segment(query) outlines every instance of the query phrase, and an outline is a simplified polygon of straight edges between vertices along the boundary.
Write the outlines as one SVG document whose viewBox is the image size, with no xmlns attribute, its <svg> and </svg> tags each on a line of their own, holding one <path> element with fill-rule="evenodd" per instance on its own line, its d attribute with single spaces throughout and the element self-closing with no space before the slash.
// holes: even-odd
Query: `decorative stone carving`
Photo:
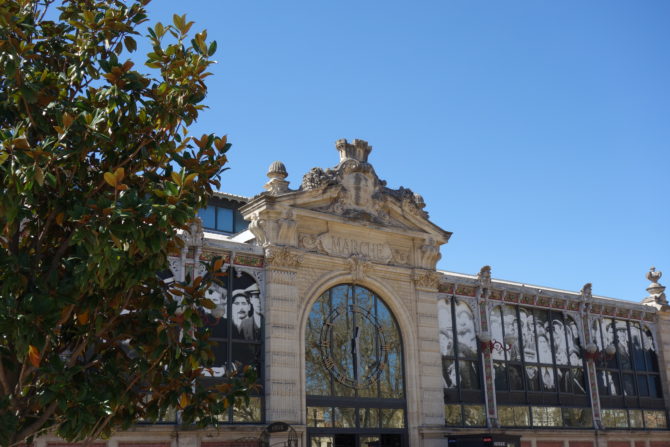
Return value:
<svg viewBox="0 0 670 447">
<path fill-rule="evenodd" d="M 325 171 L 320 168 L 316 167 L 307 172 L 303 177 L 300 189 L 306 191 L 319 188 L 324 186 L 331 185 L 335 184 L 334 175 L 333 171 L 329 170 Z"/>
<path fill-rule="evenodd" d="M 355 255 L 348 259 L 349 268 L 354 282 L 359 281 L 365 278 L 373 266 L 371 262 L 367 261 L 366 257 Z"/>
<path fill-rule="evenodd" d="M 484 289 L 490 290 L 491 286 L 491 267 L 488 265 L 484 265 L 480 270 L 477 276 L 477 280 L 480 286 Z"/>
<path fill-rule="evenodd" d="M 269 246 L 265 248 L 265 256 L 266 262 L 269 267 L 292 269 L 298 268 L 302 261 L 302 256 L 295 253 L 288 247 Z"/>
<path fill-rule="evenodd" d="M 434 269 L 437 262 L 441 257 L 439 249 L 439 245 L 432 239 L 426 240 L 424 245 L 421 246 L 419 253 L 419 266 L 423 268 L 430 269 Z"/>
<path fill-rule="evenodd" d="M 278 220 L 278 234 L 276 243 L 283 245 L 292 246 L 298 246 L 297 222 L 293 218 L 293 214 L 288 210 L 283 217 Z"/>
<path fill-rule="evenodd" d="M 184 241 L 185 247 L 202 247 L 204 239 L 204 234 L 201 221 L 198 217 L 190 223 L 188 230 L 183 232 L 181 235 L 181 239 Z"/>
<path fill-rule="evenodd" d="M 657 270 L 652 266 L 646 276 L 646 277 L 651 283 L 646 289 L 649 294 L 642 302 L 642 304 L 649 304 L 661 308 L 668 308 L 668 302 L 664 293 L 665 287 L 658 282 L 662 276 L 662 272 Z"/>
<path fill-rule="evenodd" d="M 248 228 L 252 233 L 254 235 L 259 246 L 263 247 L 268 246 L 269 242 L 266 231 L 266 220 L 261 218 L 257 212 L 251 217 L 251 221 Z"/>
<path fill-rule="evenodd" d="M 408 265 L 409 263 L 410 256 L 409 252 L 403 250 L 397 249 L 391 249 L 392 254 L 390 263 L 396 265 Z"/>
<path fill-rule="evenodd" d="M 417 288 L 424 289 L 436 290 L 439 284 L 440 274 L 434 271 L 415 271 L 413 279 Z"/>
<path fill-rule="evenodd" d="M 261 218 L 257 212 L 251 217 L 251 221 L 249 225 L 249 229 L 255 237 L 258 244 L 263 247 L 270 245 L 295 246 L 298 244 L 297 225 L 290 210 L 286 210 L 279 218 Z"/>
<path fill-rule="evenodd" d="M 388 209 L 389 200 L 395 202 L 401 209 L 403 213 L 425 218 L 429 217 L 423 210 L 425 203 L 421 196 L 404 187 L 394 190 L 386 187 L 386 182 L 379 179 L 373 168 L 367 161 L 372 148 L 367 142 L 355 139 L 351 144 L 345 139 L 336 141 L 336 147 L 340 155 L 340 162 L 335 168 L 324 170 L 320 168 L 314 168 L 303 177 L 301 190 L 305 191 L 334 186 L 338 188 L 335 200 L 319 210 L 356 220 L 383 225 L 391 224 Z"/>
<path fill-rule="evenodd" d="M 339 139 L 336 143 L 336 149 L 338 150 L 340 157 L 340 163 L 343 163 L 349 160 L 353 160 L 365 163 L 367 163 L 368 157 L 372 149 L 372 148 L 365 140 L 354 139 L 351 145 L 346 139 Z"/>
<path fill-rule="evenodd" d="M 299 237 L 299 241 L 300 247 L 308 251 L 316 252 L 322 254 L 327 254 L 327 251 L 323 245 L 323 242 L 321 238 L 325 233 L 316 235 L 306 234 L 301 234 Z"/>
<path fill-rule="evenodd" d="M 283 163 L 279 161 L 275 161 L 270 166 L 267 173 L 267 176 L 270 180 L 263 187 L 272 195 L 280 195 L 289 192 L 288 186 L 289 182 L 284 179 L 289 176 Z"/>
<path fill-rule="evenodd" d="M 365 240 L 361 240 L 326 232 L 316 235 L 300 234 L 300 247 L 310 251 L 316 252 L 333 256 L 343 257 L 360 256 L 375 262 L 386 264 L 391 262 L 393 254 L 391 249 L 387 244 L 380 242 L 373 242 Z"/>
</svg>

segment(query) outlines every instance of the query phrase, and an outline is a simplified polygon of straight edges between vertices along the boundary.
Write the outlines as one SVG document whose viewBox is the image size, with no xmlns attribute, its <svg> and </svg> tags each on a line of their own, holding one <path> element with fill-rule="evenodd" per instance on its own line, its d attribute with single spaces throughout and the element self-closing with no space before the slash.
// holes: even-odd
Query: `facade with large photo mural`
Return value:
<svg viewBox="0 0 670 447">
<path fill-rule="evenodd" d="M 139 426 L 104 441 L 108 447 L 213 447 L 267 445 L 295 445 L 315 447 L 421 446 L 588 447 L 670 447 L 668 412 L 670 405 L 670 312 L 660 280 L 661 273 L 650 269 L 648 295 L 641 304 L 594 296 L 588 283 L 577 293 L 494 279 L 488 265 L 472 276 L 435 270 L 441 248 L 452 235 L 429 220 L 422 197 L 405 188 L 389 189 L 367 161 L 371 148 L 365 141 L 338 140 L 339 163 L 331 169 L 313 168 L 296 188 L 289 187 L 286 169 L 280 162 L 271 164 L 264 192 L 251 199 L 220 193 L 201 214 L 201 222 L 184 235 L 185 246 L 179 256 L 172 257 L 170 282 L 204 274 L 203 261 L 223 257 L 222 281 L 207 292 L 217 307 L 207 311 L 216 360 L 206 380 L 220 384 L 227 372 L 248 364 L 258 369 L 261 387 L 247 405 L 230 409 L 219 429 L 195 430 L 177 425 L 178 418 Z M 55 447 L 56 441 L 45 437 L 37 442 L 37 447 Z"/>
</svg>

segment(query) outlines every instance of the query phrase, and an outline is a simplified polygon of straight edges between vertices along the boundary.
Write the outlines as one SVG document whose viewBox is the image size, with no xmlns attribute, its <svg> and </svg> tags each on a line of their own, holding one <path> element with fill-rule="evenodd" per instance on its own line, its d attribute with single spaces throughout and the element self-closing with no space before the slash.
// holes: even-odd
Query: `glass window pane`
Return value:
<svg viewBox="0 0 670 447">
<path fill-rule="evenodd" d="M 644 352 L 645 352 L 645 358 L 647 370 L 657 372 L 658 370 L 658 361 L 654 343 L 653 338 L 651 331 L 647 328 L 643 328 L 642 332 Z"/>
<path fill-rule="evenodd" d="M 233 232 L 233 210 L 231 209 L 220 207 L 216 207 L 217 211 L 217 220 L 216 229 L 220 231 Z"/>
<path fill-rule="evenodd" d="M 569 363 L 566 335 L 566 329 L 561 315 L 552 313 L 552 320 L 553 342 L 556 364 L 561 365 L 568 365 Z"/>
<path fill-rule="evenodd" d="M 503 328 L 502 319 L 502 311 L 500 306 L 493 308 L 491 312 L 489 324 L 492 340 L 498 341 L 502 343 L 504 340 Z M 493 349 L 491 353 L 493 360 L 505 360 L 505 354 L 503 350 Z"/>
<path fill-rule="evenodd" d="M 453 389 L 457 387 L 456 372 L 456 361 L 445 357 L 442 358 L 443 376 L 443 387 L 449 389 Z"/>
<path fill-rule="evenodd" d="M 609 394 L 614 396 L 617 395 L 622 395 L 622 389 L 620 381 L 619 373 L 615 372 L 607 372 L 609 384 Z"/>
<path fill-rule="evenodd" d="M 531 407 L 532 415 L 532 422 L 533 426 L 542 427 L 559 427 L 563 425 L 561 407 Z"/>
<path fill-rule="evenodd" d="M 449 426 L 463 426 L 461 407 L 460 405 L 455 405 L 451 404 L 444 406 L 445 412 L 445 424 Z"/>
<path fill-rule="evenodd" d="M 662 397 L 660 377 L 657 375 L 648 375 L 649 392 L 649 396 L 652 397 L 658 397 L 658 398 Z"/>
<path fill-rule="evenodd" d="M 534 322 L 535 320 L 532 311 L 520 307 L 519 311 L 521 328 L 523 352 L 525 361 L 528 362 L 534 363 L 538 361 L 535 335 L 535 326 Z"/>
<path fill-rule="evenodd" d="M 649 394 L 649 390 L 648 385 L 647 376 L 643 375 L 638 375 L 637 378 L 638 392 L 640 396 L 648 396 Z"/>
<path fill-rule="evenodd" d="M 341 428 L 349 428 L 356 427 L 356 422 L 355 418 L 356 408 L 335 407 L 333 412 L 334 422 L 334 427 Z"/>
<path fill-rule="evenodd" d="M 332 418 L 332 407 L 307 407 L 307 418 L 308 426 L 313 427 L 333 427 Z"/>
<path fill-rule="evenodd" d="M 506 426 L 523 427 L 530 426 L 530 417 L 529 408 L 525 406 L 500 406 L 498 409 L 498 415 L 500 426 Z"/>
<path fill-rule="evenodd" d="M 630 374 L 623 374 L 624 390 L 624 395 L 629 396 L 633 396 L 636 394 L 635 387 L 635 380 L 634 375 Z"/>
<path fill-rule="evenodd" d="M 451 304 L 449 300 L 438 300 L 438 322 L 440 331 L 439 336 L 441 355 L 444 356 L 455 356 L 454 347 L 453 326 Z"/>
<path fill-rule="evenodd" d="M 581 368 L 571 368 L 570 372 L 572 392 L 576 394 L 586 394 L 585 387 L 585 383 L 584 370 Z"/>
<path fill-rule="evenodd" d="M 592 340 L 596 345 L 599 351 L 602 351 L 604 348 L 601 330 L 601 321 L 597 319 L 592 322 L 591 330 L 591 334 Z"/>
<path fill-rule="evenodd" d="M 649 410 L 644 410 L 644 421 L 646 429 L 659 428 L 667 428 L 667 421 L 665 411 Z"/>
<path fill-rule="evenodd" d="M 540 363 L 550 364 L 553 363 L 552 354 L 552 349 L 550 329 L 550 323 L 548 319 L 548 313 L 545 311 L 535 310 L 535 326 L 537 339 L 538 353 L 538 359 Z"/>
<path fill-rule="evenodd" d="M 615 345 L 614 326 L 614 320 L 610 319 L 602 319 L 602 329 L 603 341 L 604 349 L 611 345 Z M 615 356 L 610 360 L 606 363 L 608 368 L 618 368 L 618 364 Z"/>
<path fill-rule="evenodd" d="M 553 367 L 541 367 L 540 369 L 542 385 L 543 390 L 547 392 L 552 392 L 556 391 L 556 385 L 554 375 L 554 371 Z"/>
<path fill-rule="evenodd" d="M 572 393 L 571 386 L 571 378 L 569 369 L 561 368 L 557 368 L 557 379 L 559 391 L 563 393 Z"/>
<path fill-rule="evenodd" d="M 257 397 L 250 397 L 248 404 L 246 402 L 242 401 L 237 402 L 233 407 L 233 422 L 244 423 L 252 423 L 261 421 L 261 398 Z"/>
<path fill-rule="evenodd" d="M 608 395 L 610 394 L 609 389 L 610 388 L 608 380 L 608 373 L 604 371 L 598 371 L 597 374 L 598 385 L 599 393 L 602 395 Z"/>
<path fill-rule="evenodd" d="M 508 360 L 515 361 L 520 361 L 520 340 L 516 310 L 516 308 L 505 304 L 502 309 L 503 317 L 504 333 L 506 337 L 514 337 L 514 343 L 511 350 L 506 353 Z"/>
<path fill-rule="evenodd" d="M 476 390 L 480 389 L 479 375 L 477 368 L 477 362 L 460 360 L 458 362 L 459 366 L 460 382 L 460 386 L 465 389 L 471 389 Z"/>
<path fill-rule="evenodd" d="M 581 345 L 579 337 L 579 333 L 577 325 L 574 319 L 567 317 L 565 321 L 565 327 L 567 339 L 567 346 L 569 361 L 572 366 L 582 366 L 583 364 L 581 354 Z"/>
<path fill-rule="evenodd" d="M 360 446 L 363 447 L 376 447 L 381 445 L 379 436 L 361 436 L 360 439 Z"/>
<path fill-rule="evenodd" d="M 463 405 L 464 413 L 464 421 L 466 426 L 486 426 L 486 413 L 483 405 Z"/>
<path fill-rule="evenodd" d="M 603 409 L 601 415 L 602 413 L 602 421 L 605 427 L 610 428 L 628 428 L 628 422 L 627 411 L 624 409 Z"/>
<path fill-rule="evenodd" d="M 524 390 L 524 383 L 522 371 L 522 367 L 518 365 L 508 365 L 508 377 L 510 389 L 514 391 Z"/>
<path fill-rule="evenodd" d="M 619 355 L 619 359 L 621 363 L 621 368 L 626 370 L 632 369 L 630 354 L 629 341 L 628 333 L 627 322 L 619 320 L 616 320 L 617 346 L 617 350 Z"/>
<path fill-rule="evenodd" d="M 381 416 L 382 428 L 404 428 L 404 411 L 401 409 L 381 409 Z"/>
<path fill-rule="evenodd" d="M 644 351 L 641 333 L 639 323 L 635 322 L 631 322 L 630 325 L 631 339 L 633 358 L 633 362 L 634 366 L 637 371 L 645 371 L 646 369 Z"/>
<path fill-rule="evenodd" d="M 526 380 L 527 386 L 528 391 L 540 391 L 539 376 L 537 367 L 525 367 L 526 375 Z"/>
<path fill-rule="evenodd" d="M 501 362 L 495 362 L 494 367 L 495 387 L 496 391 L 508 391 L 509 389 L 507 378 L 506 368 L 505 363 Z"/>
<path fill-rule="evenodd" d="M 629 415 L 630 427 L 633 428 L 643 428 L 643 419 L 642 410 L 629 410 Z"/>
<path fill-rule="evenodd" d="M 592 413 L 590 408 L 563 408 L 563 419 L 565 427 L 571 427 L 584 428 L 593 426 Z"/>
<path fill-rule="evenodd" d="M 235 211 L 234 214 L 234 230 L 237 234 L 238 233 L 247 229 L 248 227 L 249 222 L 245 221 L 242 215 L 239 211 Z"/>
<path fill-rule="evenodd" d="M 334 442 L 334 437 L 330 436 L 312 436 L 311 439 L 311 446 L 309 447 L 332 447 L 335 445 Z"/>
<path fill-rule="evenodd" d="M 468 304 L 462 301 L 457 300 L 455 306 L 455 314 L 456 336 L 458 352 L 458 356 L 462 358 L 467 358 L 476 359 L 478 353 L 476 336 L 474 315 Z"/>
<path fill-rule="evenodd" d="M 402 359 L 402 344 L 397 325 L 395 320 L 386 306 L 377 298 L 376 310 L 377 308 L 377 320 L 384 333 L 385 341 L 387 345 L 387 366 L 382 371 L 379 378 L 381 397 L 394 398 L 404 398 Z"/>
<path fill-rule="evenodd" d="M 260 371 L 261 348 L 259 344 L 233 343 L 232 350 L 232 360 L 237 366 L 246 365 L 253 366 L 258 371 Z"/>
<path fill-rule="evenodd" d="M 198 216 L 202 222 L 203 228 L 210 229 L 216 229 L 215 214 L 216 216 L 216 206 L 209 206 L 204 208 L 203 208 L 198 211 Z"/>
<path fill-rule="evenodd" d="M 379 412 L 379 408 L 360 408 L 359 411 L 360 428 L 376 428 L 380 426 Z"/>
</svg>

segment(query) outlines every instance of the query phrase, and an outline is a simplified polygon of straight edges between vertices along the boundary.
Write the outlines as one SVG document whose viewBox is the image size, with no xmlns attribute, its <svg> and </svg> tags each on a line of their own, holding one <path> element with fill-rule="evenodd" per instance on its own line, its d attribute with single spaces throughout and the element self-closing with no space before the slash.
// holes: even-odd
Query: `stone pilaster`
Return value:
<svg viewBox="0 0 670 447">
<path fill-rule="evenodd" d="M 420 442 L 418 432 L 412 423 L 412 418 L 408 417 L 410 428 L 410 445 L 437 446 L 444 444 L 444 439 L 430 437 L 428 433 L 423 432 L 443 428 L 445 419 L 441 361 L 439 342 L 439 328 L 437 314 L 437 291 L 439 275 L 433 271 L 415 270 L 414 279 L 417 302 L 418 356 L 419 392 L 417 392 L 419 417 L 417 421 L 422 430 Z M 408 402 L 408 410 L 412 403 Z"/>
<path fill-rule="evenodd" d="M 266 422 L 282 421 L 291 424 L 304 424 L 304 416 L 302 412 L 303 397 L 300 393 L 299 381 L 302 367 L 298 350 L 300 334 L 298 305 L 299 301 L 296 281 L 297 269 L 301 262 L 299 254 L 287 247 L 266 247 L 266 259 L 268 266 L 266 272 L 266 301 L 267 305 L 265 339 L 265 352 L 266 366 L 265 370 Z"/>
</svg>

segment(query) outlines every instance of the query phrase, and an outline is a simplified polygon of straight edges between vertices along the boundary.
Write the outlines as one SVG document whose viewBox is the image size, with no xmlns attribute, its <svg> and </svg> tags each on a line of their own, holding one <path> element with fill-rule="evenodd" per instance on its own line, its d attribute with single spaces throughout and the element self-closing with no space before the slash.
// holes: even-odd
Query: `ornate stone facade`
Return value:
<svg viewBox="0 0 670 447">
<path fill-rule="evenodd" d="M 315 440 L 337 433 L 357 433 L 353 429 L 314 425 L 307 399 L 312 378 L 306 371 L 310 317 L 314 303 L 335 287 L 347 284 L 362 288 L 379 297 L 392 315 L 400 333 L 403 394 L 381 405 L 396 405 L 404 411 L 397 428 L 380 427 L 380 433 L 399 436 L 402 445 L 435 447 L 446 446 L 446 436 L 486 434 L 520 436 L 520 447 L 539 447 L 552 440 L 552 447 L 620 447 L 622 438 L 632 447 L 666 447 L 667 431 L 632 428 L 613 430 L 604 423 L 597 380 L 605 354 L 585 354 L 587 346 L 597 343 L 590 338 L 594 321 L 607 319 L 626 322 L 627 326 L 649 331 L 657 348 L 664 399 L 660 412 L 670 408 L 668 382 L 670 367 L 670 313 L 658 270 L 650 269 L 648 297 L 640 304 L 593 296 L 591 284 L 586 284 L 579 293 L 493 279 L 491 266 L 484 266 L 477 274 L 465 275 L 436 270 L 441 248 L 452 236 L 429 220 L 422 197 L 406 188 L 389 189 L 368 161 L 371 146 L 363 140 L 340 140 L 335 144 L 340 157 L 337 165 L 328 169 L 314 168 L 303 176 L 299 189 L 290 189 L 285 166 L 277 161 L 270 166 L 265 190 L 239 208 L 249 224 L 249 231 L 229 238 L 204 231 L 197 224 L 184 236 L 185 248 L 170 261 L 177 280 L 185 280 L 185 273 L 198 267 L 199 260 L 222 255 L 226 265 L 254 277 L 263 297 L 263 409 L 261 421 L 206 430 L 182 429 L 176 426 L 138 426 L 105 442 L 111 447 L 127 442 L 199 447 L 214 441 L 220 447 L 235 439 L 259 436 L 265 425 L 279 421 L 290 423 L 297 431 L 303 446 L 310 440 L 315 447 L 326 447 Z M 496 340 L 496 309 L 503 308 L 556 316 L 559 321 L 573 321 L 585 371 L 591 427 L 569 428 L 504 427 L 505 405 L 496 389 L 495 368 L 503 353 L 520 341 L 509 334 Z M 470 389 L 458 389 L 458 401 L 444 401 L 450 395 L 450 360 L 477 367 L 481 387 L 476 394 Z M 473 355 L 458 351 L 442 340 L 458 333 L 461 321 L 457 315 L 445 325 L 440 313 L 452 314 L 450 309 L 469 312 L 472 324 Z M 481 408 L 480 423 L 470 426 L 449 424 L 450 411 L 458 405 L 464 416 L 469 406 Z M 352 335 L 342 351 L 356 363 L 365 343 Z M 333 400 L 331 410 L 344 411 L 345 396 Z M 466 368 L 459 365 L 453 377 L 465 378 Z M 356 315 L 368 317 L 372 314 L 355 307 Z M 38 447 L 54 441 L 47 437 L 37 441 Z M 541 406 L 530 402 L 531 411 Z M 476 397 L 468 402 L 468 393 Z M 361 415 L 354 418 L 360 425 Z M 273 439 L 281 441 L 281 433 Z"/>
</svg>

